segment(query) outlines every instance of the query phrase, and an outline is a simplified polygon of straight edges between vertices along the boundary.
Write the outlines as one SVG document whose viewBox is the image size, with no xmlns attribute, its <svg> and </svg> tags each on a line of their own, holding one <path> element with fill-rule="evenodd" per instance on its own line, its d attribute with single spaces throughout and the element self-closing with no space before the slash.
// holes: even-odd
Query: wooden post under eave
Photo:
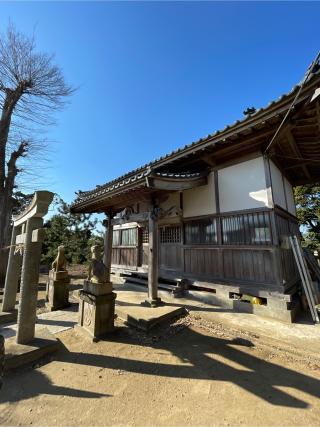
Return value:
<svg viewBox="0 0 320 427">
<path fill-rule="evenodd" d="M 112 217 L 112 212 L 110 211 L 106 213 L 107 217 L 107 218 L 104 222 L 104 224 L 106 228 L 104 236 L 104 252 L 103 261 L 105 265 L 107 268 L 107 281 L 110 282 L 111 267 L 112 255 L 113 230 Z"/>
<path fill-rule="evenodd" d="M 156 216 L 151 211 L 149 214 L 149 242 L 148 265 L 148 298 L 145 302 L 145 304 L 152 307 L 156 307 L 162 304 L 161 300 L 158 296 L 158 225 Z"/>
</svg>

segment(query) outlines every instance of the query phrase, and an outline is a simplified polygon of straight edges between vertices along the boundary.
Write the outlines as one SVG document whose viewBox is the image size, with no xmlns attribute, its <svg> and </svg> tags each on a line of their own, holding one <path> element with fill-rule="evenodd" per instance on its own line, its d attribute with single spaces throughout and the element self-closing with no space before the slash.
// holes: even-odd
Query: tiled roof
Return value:
<svg viewBox="0 0 320 427">
<path fill-rule="evenodd" d="M 271 118 L 273 115 L 273 110 L 277 110 L 277 114 L 287 110 L 289 101 L 293 99 L 300 85 L 296 85 L 289 93 L 281 95 L 277 100 L 271 102 L 266 106 L 255 111 L 254 114 L 249 115 L 240 120 L 235 121 L 235 122 L 200 139 L 175 150 L 119 177 L 102 185 L 98 185 L 93 189 L 85 192 L 81 191 L 77 192 L 77 198 L 72 205 L 73 208 L 92 199 L 98 198 L 103 195 L 113 192 L 118 189 L 125 187 L 145 179 L 148 175 L 157 173 L 155 169 L 173 160 L 179 156 L 187 153 L 191 149 L 194 151 L 200 150 L 209 145 L 213 145 L 220 141 L 224 140 L 235 133 L 239 133 L 268 119 L 268 113 L 272 113 Z M 320 70 L 317 68 L 317 73 L 312 75 L 309 79 L 304 90 L 301 94 L 302 98 L 305 90 L 316 81 L 320 80 Z M 172 175 L 172 177 L 177 174 L 167 173 L 167 176 Z M 187 177 L 188 173 L 179 175 Z"/>
</svg>

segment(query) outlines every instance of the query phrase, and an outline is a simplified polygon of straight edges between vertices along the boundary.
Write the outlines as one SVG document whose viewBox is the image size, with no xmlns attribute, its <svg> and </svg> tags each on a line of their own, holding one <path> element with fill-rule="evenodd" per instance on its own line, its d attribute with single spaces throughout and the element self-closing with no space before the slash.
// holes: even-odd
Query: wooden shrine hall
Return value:
<svg viewBox="0 0 320 427">
<path fill-rule="evenodd" d="M 71 209 L 75 213 L 106 213 L 108 219 L 105 243 L 105 263 L 111 270 L 148 275 L 149 302 L 152 306 L 158 303 L 158 279 L 185 279 L 191 288 L 207 292 L 215 302 L 285 320 L 291 322 L 298 308 L 299 277 L 287 236 L 299 234 L 293 192 L 293 186 L 320 182 L 320 67 L 317 61 L 302 83 L 264 108 L 247 110 L 244 118 L 223 129 L 151 162 L 112 181 L 88 191 L 79 191 Z M 243 295 L 258 297 L 260 305 L 255 307 L 240 300 Z M 270 142 L 275 135 L 274 143 L 270 146 Z"/>
</svg>

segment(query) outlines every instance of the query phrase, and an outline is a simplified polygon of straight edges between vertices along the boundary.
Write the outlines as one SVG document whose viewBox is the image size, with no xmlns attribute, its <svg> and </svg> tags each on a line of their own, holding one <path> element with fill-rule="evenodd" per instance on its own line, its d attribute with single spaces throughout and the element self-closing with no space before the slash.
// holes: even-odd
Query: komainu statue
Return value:
<svg viewBox="0 0 320 427">
<path fill-rule="evenodd" d="M 58 252 L 57 256 L 53 262 L 52 264 L 52 268 L 55 272 L 66 271 L 66 265 L 65 248 L 63 245 L 59 245 L 61 246 L 58 246 Z"/>
<path fill-rule="evenodd" d="M 103 262 L 102 260 L 102 256 L 100 247 L 94 244 L 91 248 L 91 256 L 92 254 L 90 265 L 89 263 L 88 279 L 86 279 L 92 283 L 97 283 L 95 284 L 102 283 L 100 284 L 105 283 L 107 282 L 108 274 L 107 268 Z"/>
</svg>

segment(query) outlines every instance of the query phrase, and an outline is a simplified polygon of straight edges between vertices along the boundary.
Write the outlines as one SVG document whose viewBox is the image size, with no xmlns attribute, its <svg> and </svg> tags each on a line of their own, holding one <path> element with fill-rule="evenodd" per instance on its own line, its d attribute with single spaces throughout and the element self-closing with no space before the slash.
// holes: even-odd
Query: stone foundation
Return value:
<svg viewBox="0 0 320 427">
<path fill-rule="evenodd" d="M 204 303 L 209 304 L 217 305 L 235 312 L 251 313 L 259 316 L 279 320 L 288 323 L 292 323 L 301 309 L 300 306 L 299 301 L 293 300 L 290 295 L 284 295 L 273 296 L 271 293 L 262 297 L 263 305 L 255 304 L 251 302 L 233 298 L 229 288 L 216 286 L 215 292 L 209 292 L 201 290 L 192 289 L 187 292 L 187 296 L 197 300 L 203 301 Z"/>
</svg>

